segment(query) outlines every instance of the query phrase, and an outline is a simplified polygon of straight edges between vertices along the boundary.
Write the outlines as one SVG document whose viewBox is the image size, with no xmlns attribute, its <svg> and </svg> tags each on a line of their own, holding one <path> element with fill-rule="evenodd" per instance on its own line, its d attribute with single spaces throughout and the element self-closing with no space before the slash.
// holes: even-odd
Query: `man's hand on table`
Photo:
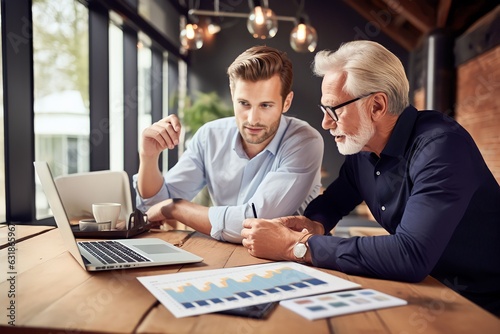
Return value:
<svg viewBox="0 0 500 334">
<path fill-rule="evenodd" d="M 173 209 L 174 203 L 172 199 L 168 199 L 154 205 L 154 206 L 150 207 L 146 213 L 148 217 L 148 221 L 151 223 L 152 227 L 164 230 L 176 229 L 177 225 L 177 221 L 173 218 L 171 214 L 171 210 Z"/>
<path fill-rule="evenodd" d="M 241 233 L 243 238 L 242 245 L 247 248 L 249 253 L 256 257 L 274 260 L 296 261 L 298 260 L 294 255 L 293 250 L 298 241 L 312 232 L 305 228 L 298 230 L 299 226 L 303 226 L 303 222 L 299 224 L 300 220 L 285 219 L 285 224 L 283 223 L 282 219 L 257 219 L 253 218 L 243 220 L 243 229 Z M 309 221 L 306 225 L 315 232 L 319 232 L 323 230 L 314 224 L 321 224 Z M 310 252 L 307 252 L 304 261 L 311 264 Z M 293 229 L 285 225 L 290 221 L 289 226 L 293 226 Z"/>
</svg>

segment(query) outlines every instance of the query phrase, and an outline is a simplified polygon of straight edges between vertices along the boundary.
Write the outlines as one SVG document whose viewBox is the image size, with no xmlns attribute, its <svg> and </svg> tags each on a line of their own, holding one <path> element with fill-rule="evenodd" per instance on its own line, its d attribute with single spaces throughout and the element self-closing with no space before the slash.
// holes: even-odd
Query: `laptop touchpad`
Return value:
<svg viewBox="0 0 500 334">
<path fill-rule="evenodd" d="M 133 246 L 149 254 L 158 254 L 173 253 L 177 253 L 178 251 L 173 248 L 166 246 L 168 245 L 160 244 L 152 244 L 148 245 L 135 245 Z"/>
</svg>

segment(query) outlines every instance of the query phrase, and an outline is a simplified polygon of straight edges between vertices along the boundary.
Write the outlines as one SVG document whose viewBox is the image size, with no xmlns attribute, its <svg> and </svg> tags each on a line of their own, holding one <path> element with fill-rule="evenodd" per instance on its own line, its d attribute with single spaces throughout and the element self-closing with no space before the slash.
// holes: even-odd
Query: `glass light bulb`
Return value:
<svg viewBox="0 0 500 334">
<path fill-rule="evenodd" d="M 187 24 L 185 28 L 181 31 L 180 36 L 181 43 L 183 47 L 189 50 L 195 50 L 200 49 L 203 45 L 203 40 L 204 36 L 202 28 L 195 24 Z"/>
<path fill-rule="evenodd" d="M 297 27 L 297 31 L 296 40 L 299 42 L 304 42 L 306 38 L 306 25 L 304 24 L 299 24 Z"/>
<path fill-rule="evenodd" d="M 316 31 L 312 26 L 302 23 L 300 23 L 293 29 L 290 35 L 290 42 L 291 46 L 295 51 L 300 52 L 314 52 L 317 45 L 317 41 L 318 39 Z"/>
<path fill-rule="evenodd" d="M 207 30 L 209 34 L 214 35 L 218 33 L 221 29 L 220 25 L 214 23 L 210 23 L 207 27 Z"/>
<path fill-rule="evenodd" d="M 247 21 L 247 28 L 254 38 L 258 38 L 262 39 L 271 38 L 275 36 L 278 30 L 278 21 L 275 14 L 271 9 L 259 6 L 256 6 L 252 12 L 251 12 Z"/>
<path fill-rule="evenodd" d="M 193 25 L 189 24 L 186 27 L 186 38 L 189 39 L 194 39 L 195 35 L 194 29 Z"/>
<path fill-rule="evenodd" d="M 259 7 L 255 7 L 255 24 L 260 25 L 262 25 L 264 22 L 264 14 L 262 8 L 263 7 L 257 6 Z"/>
</svg>

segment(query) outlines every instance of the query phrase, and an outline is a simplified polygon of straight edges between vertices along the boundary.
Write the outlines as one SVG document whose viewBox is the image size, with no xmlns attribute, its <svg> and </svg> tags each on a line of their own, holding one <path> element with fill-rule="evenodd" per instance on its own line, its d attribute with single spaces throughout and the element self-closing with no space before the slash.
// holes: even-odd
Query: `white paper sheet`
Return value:
<svg viewBox="0 0 500 334">
<path fill-rule="evenodd" d="M 328 292 L 359 288 L 360 285 L 323 272 L 307 266 L 292 262 L 279 262 L 259 265 L 171 274 L 151 276 L 138 277 L 139 281 L 177 318 L 214 312 L 235 308 Z"/>
<path fill-rule="evenodd" d="M 396 306 L 407 305 L 406 301 L 383 293 L 372 289 L 360 289 L 362 290 L 339 292 L 331 293 L 306 297 L 289 300 L 281 301 L 280 305 L 285 307 L 310 320 L 312 320 L 353 313 Z"/>
</svg>

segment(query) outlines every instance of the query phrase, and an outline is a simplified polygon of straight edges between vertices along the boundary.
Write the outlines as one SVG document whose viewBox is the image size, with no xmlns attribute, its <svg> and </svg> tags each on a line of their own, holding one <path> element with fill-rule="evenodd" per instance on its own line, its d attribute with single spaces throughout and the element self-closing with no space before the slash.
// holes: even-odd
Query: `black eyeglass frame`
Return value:
<svg viewBox="0 0 500 334">
<path fill-rule="evenodd" d="M 339 118 L 338 113 L 337 115 L 336 110 L 341 108 L 347 105 L 369 96 L 377 92 L 372 92 L 367 94 L 366 94 L 356 98 L 350 100 L 335 106 L 325 106 L 321 104 L 318 104 L 318 106 L 322 111 L 324 113 L 328 114 L 333 121 L 338 122 Z"/>
</svg>

